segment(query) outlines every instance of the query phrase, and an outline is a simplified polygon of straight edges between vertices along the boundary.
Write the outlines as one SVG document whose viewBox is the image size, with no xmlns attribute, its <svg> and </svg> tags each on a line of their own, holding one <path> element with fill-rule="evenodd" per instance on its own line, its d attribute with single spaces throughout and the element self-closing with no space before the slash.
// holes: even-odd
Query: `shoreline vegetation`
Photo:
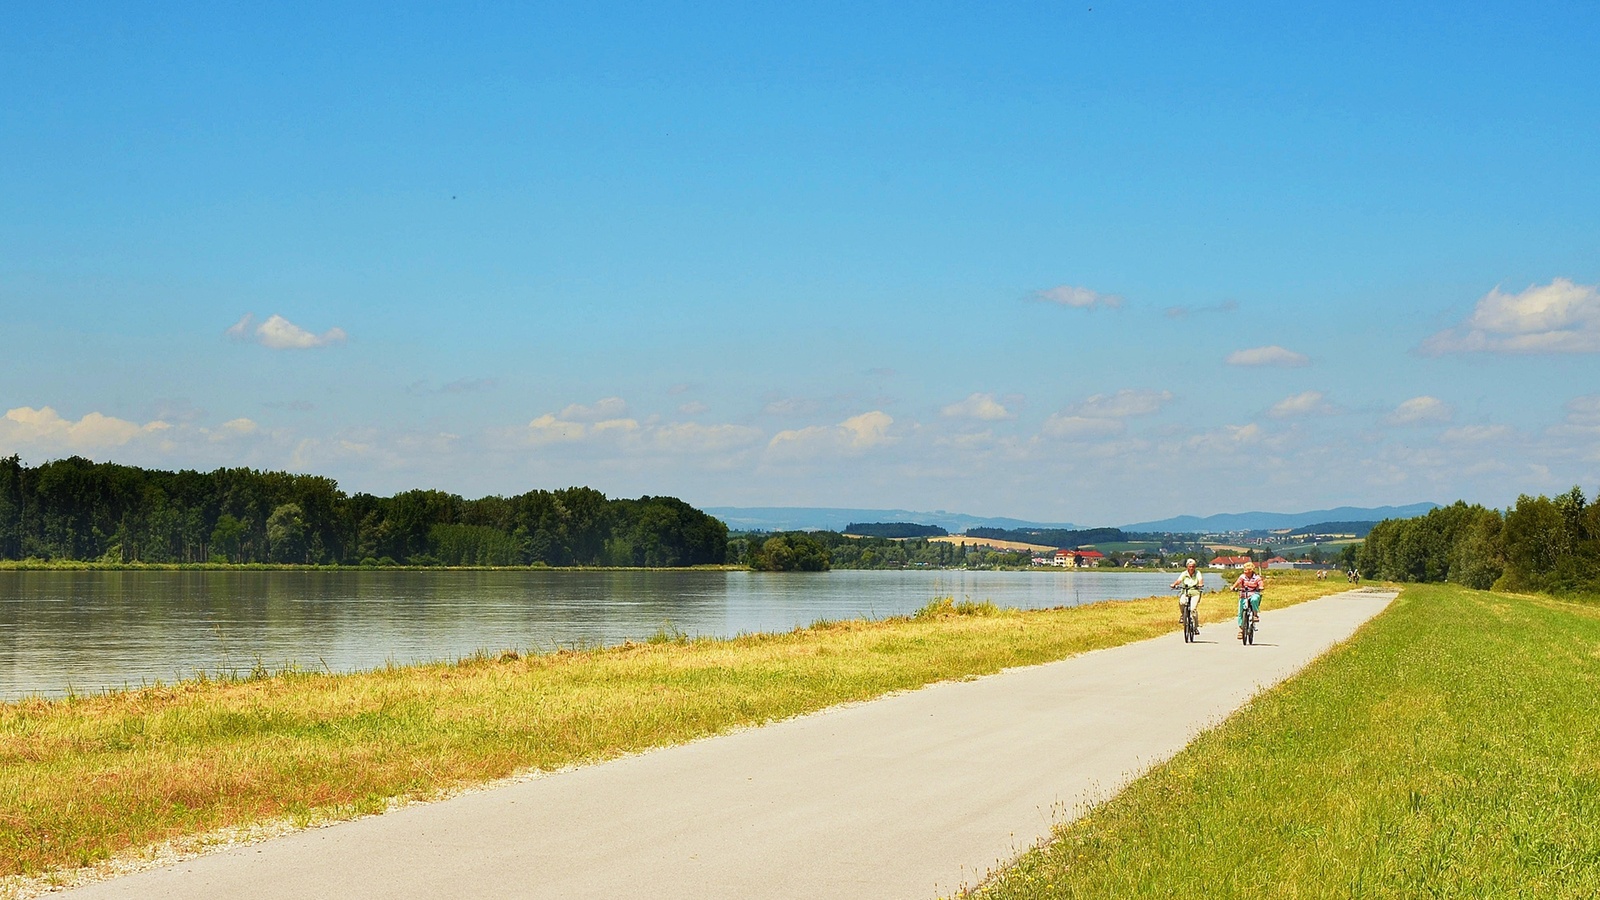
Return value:
<svg viewBox="0 0 1600 900">
<path fill-rule="evenodd" d="M 821 622 L 789 632 L 711 639 L 664 631 L 648 642 L 530 655 L 513 650 L 479 654 L 459 661 L 335 675 L 302 671 L 205 680 L 49 700 L 37 698 L 0 704 L 0 875 L 14 885 L 72 880 L 113 865 L 135 865 L 167 842 L 194 852 L 238 829 L 317 823 L 382 811 L 397 802 L 432 799 L 508 777 L 586 764 L 959 678 L 974 677 L 1169 633 L 1176 628 L 1171 596 L 1033 611 L 1005 610 L 989 604 L 936 599 L 915 615 L 872 621 Z M 1287 575 L 1275 580 L 1269 602 L 1274 609 L 1342 590 L 1346 585 Z M 1229 603 L 1202 605 L 1203 621 L 1215 624 L 1235 614 Z"/>
<path fill-rule="evenodd" d="M 1579 601 L 1474 590 L 1456 585 L 1407 585 L 1386 611 L 1294 678 L 1273 688 L 1106 803 L 1055 831 L 1051 842 L 1027 853 L 965 896 L 970 900 L 1125 897 L 1397 898 L 1434 897 L 1600 897 L 1600 664 L 1600 607 L 1592 595 Z"/>
</svg>

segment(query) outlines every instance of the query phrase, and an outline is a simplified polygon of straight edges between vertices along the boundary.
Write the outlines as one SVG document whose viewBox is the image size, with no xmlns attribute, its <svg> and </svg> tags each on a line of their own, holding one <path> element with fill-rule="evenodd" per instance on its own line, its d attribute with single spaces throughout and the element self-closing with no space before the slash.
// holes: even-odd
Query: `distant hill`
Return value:
<svg viewBox="0 0 1600 900">
<path fill-rule="evenodd" d="M 1123 530 L 1133 532 L 1210 533 L 1291 528 L 1295 529 L 1315 524 L 1373 522 L 1389 519 L 1402 519 L 1420 516 L 1437 507 L 1436 503 L 1418 503 L 1409 505 L 1368 508 L 1344 507 L 1295 513 L 1251 512 L 1213 515 L 1204 517 L 1181 516 L 1160 520 L 1123 525 Z"/>
<path fill-rule="evenodd" d="M 1062 548 L 1075 548 L 1088 544 L 1125 541 L 1128 537 L 1122 530 L 1113 528 L 1075 529 L 1055 529 L 1033 528 L 1006 529 L 977 527 L 968 530 L 967 534 L 974 537 L 998 539 L 1023 543 L 1046 545 Z"/>
<path fill-rule="evenodd" d="M 972 527 L 1023 528 L 1060 528 L 1071 529 L 1080 527 L 1071 523 L 1046 523 L 1002 517 L 983 517 L 943 511 L 921 512 L 898 509 L 822 508 L 796 507 L 707 507 L 704 511 L 724 521 L 731 529 L 775 531 L 796 530 L 821 530 L 842 531 L 851 523 L 874 522 L 903 522 L 939 526 L 952 533 L 961 533 Z"/>
<path fill-rule="evenodd" d="M 943 536 L 948 536 L 948 531 L 940 526 L 901 522 L 860 523 L 854 522 L 848 524 L 844 530 L 845 534 L 894 539 Z"/>
<path fill-rule="evenodd" d="M 1295 534 L 1312 535 L 1352 535 L 1358 538 L 1365 538 L 1377 523 L 1376 521 L 1341 521 L 1337 522 L 1323 522 L 1305 526 L 1295 526 Z"/>
</svg>

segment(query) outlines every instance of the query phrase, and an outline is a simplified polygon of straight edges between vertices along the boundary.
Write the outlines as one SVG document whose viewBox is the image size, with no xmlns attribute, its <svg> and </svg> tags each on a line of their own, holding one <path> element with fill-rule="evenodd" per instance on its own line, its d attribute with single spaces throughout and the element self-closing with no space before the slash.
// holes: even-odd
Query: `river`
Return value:
<svg viewBox="0 0 1600 900">
<path fill-rule="evenodd" d="M 838 571 L 809 574 L 769 574 L 735 571 L 354 571 L 261 571 L 0 571 L 0 700 L 96 692 L 219 673 L 247 673 L 258 664 L 274 671 L 290 666 L 338 672 L 462 657 L 478 651 L 542 651 L 646 639 L 664 630 L 708 637 L 787 630 L 822 619 L 877 618 L 912 612 L 936 597 L 946 595 L 1025 610 L 1163 594 L 1171 573 L 1103 571 Z"/>
</svg>

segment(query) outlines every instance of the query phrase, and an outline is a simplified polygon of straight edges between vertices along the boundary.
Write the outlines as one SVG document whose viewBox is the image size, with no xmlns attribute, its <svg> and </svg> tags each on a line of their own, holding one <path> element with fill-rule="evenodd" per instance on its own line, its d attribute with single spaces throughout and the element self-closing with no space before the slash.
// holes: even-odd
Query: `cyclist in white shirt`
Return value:
<svg viewBox="0 0 1600 900">
<path fill-rule="evenodd" d="M 1190 557 L 1185 563 L 1185 571 L 1172 583 L 1171 588 L 1183 588 L 1179 600 L 1179 623 L 1183 622 L 1183 608 L 1186 603 L 1198 629 L 1198 606 L 1204 587 L 1203 573 L 1197 571 L 1197 561 Z"/>
</svg>

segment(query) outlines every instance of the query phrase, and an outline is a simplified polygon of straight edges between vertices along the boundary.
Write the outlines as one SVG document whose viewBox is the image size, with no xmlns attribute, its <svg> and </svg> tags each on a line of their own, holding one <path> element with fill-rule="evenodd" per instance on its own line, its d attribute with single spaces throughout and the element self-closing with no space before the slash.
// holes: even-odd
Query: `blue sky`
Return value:
<svg viewBox="0 0 1600 900">
<path fill-rule="evenodd" d="M 1188 514 L 1467 499 L 1496 506 L 1600 479 L 1600 8 L 1587 4 L 1215 4 L 1202 8 L 1099 2 L 1087 4 L 818 5 L 774 11 L 743 5 L 473 5 L 401 12 L 381 5 L 82 4 L 12 8 L 0 33 L 0 315 L 0 448 L 31 463 L 71 454 L 162 467 L 257 466 L 333 475 L 350 491 L 438 487 L 474 496 L 585 483 L 615 495 L 674 494 L 700 505 L 886 506 L 1098 524 Z"/>
</svg>

